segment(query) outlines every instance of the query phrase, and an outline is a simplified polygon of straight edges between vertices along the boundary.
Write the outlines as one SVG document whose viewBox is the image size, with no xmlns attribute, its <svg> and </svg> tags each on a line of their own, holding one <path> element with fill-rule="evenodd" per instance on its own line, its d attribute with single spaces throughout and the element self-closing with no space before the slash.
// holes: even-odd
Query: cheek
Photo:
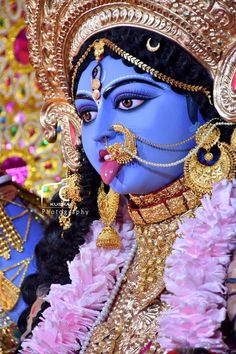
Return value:
<svg viewBox="0 0 236 354">
<path fill-rule="evenodd" d="M 94 141 L 91 137 L 92 133 L 88 130 L 90 129 L 83 129 L 82 127 L 82 145 L 86 155 L 88 159 L 92 166 L 96 169 L 99 174 L 100 172 L 101 163 L 99 160 L 99 149 Z"/>
<path fill-rule="evenodd" d="M 135 122 L 136 127 L 134 127 L 134 131 L 139 135 L 153 142 L 162 144 L 169 143 L 173 143 L 185 139 L 191 135 L 190 132 L 192 125 L 188 115 L 187 106 L 185 96 L 170 93 L 168 94 L 164 94 L 146 105 L 142 110 L 141 114 L 137 114 Z"/>
<path fill-rule="evenodd" d="M 92 148 L 93 144 L 92 137 L 92 133 L 89 127 L 85 127 L 83 124 L 82 127 L 81 135 L 82 141 L 82 145 L 85 152 L 88 157 L 92 155 L 92 152 L 94 155 L 94 149 Z"/>
</svg>

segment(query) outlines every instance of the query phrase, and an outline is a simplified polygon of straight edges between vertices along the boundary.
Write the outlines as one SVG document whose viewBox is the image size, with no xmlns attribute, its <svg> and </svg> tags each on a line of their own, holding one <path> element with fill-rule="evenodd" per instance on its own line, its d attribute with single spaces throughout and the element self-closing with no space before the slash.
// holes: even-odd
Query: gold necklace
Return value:
<svg viewBox="0 0 236 354">
<path fill-rule="evenodd" d="M 27 272 L 30 263 L 33 257 L 25 259 L 4 269 L 0 271 L 0 306 L 4 311 L 8 311 L 12 310 L 15 306 L 19 298 L 20 293 L 20 289 Z M 16 272 L 12 275 L 10 279 L 8 279 L 5 275 L 9 270 L 16 269 L 14 268 L 18 268 Z M 13 282 L 21 273 L 22 272 L 23 272 L 18 286 L 16 286 Z"/>
<path fill-rule="evenodd" d="M 186 217 L 190 217 L 194 216 L 194 210 L 200 203 L 199 198 L 184 184 L 184 178 L 181 178 L 159 191 L 145 195 L 130 195 L 131 200 L 129 204 L 129 208 L 131 212 L 131 216 L 135 224 L 135 229 L 137 244 L 137 252 L 133 262 L 127 272 L 109 315 L 107 319 L 95 328 L 88 347 L 85 354 L 95 354 L 107 353 L 112 354 L 123 353 L 130 354 L 139 353 L 148 343 L 153 342 L 150 346 L 149 353 L 163 353 L 163 351 L 156 342 L 156 333 L 158 330 L 160 317 L 169 307 L 159 299 L 165 288 L 163 277 L 166 259 L 171 252 L 175 240 L 177 236 L 176 231 L 180 222 Z M 159 214 L 154 209 L 159 205 L 162 210 L 165 205 L 168 207 L 168 214 L 161 216 L 161 222 L 152 222 L 159 218 Z M 144 208 L 149 213 L 143 214 Z"/>
<path fill-rule="evenodd" d="M 128 270 L 112 308 L 106 320 L 95 328 L 88 347 L 85 354 L 99 354 L 106 353 L 113 354 L 122 353 L 131 354 L 140 353 L 141 349 L 151 342 L 150 353 L 160 354 L 164 352 L 156 342 L 156 334 L 158 330 L 160 317 L 169 307 L 160 300 L 160 296 L 165 290 L 165 285 L 163 279 L 163 272 L 166 258 L 171 252 L 173 243 L 176 238 L 176 231 L 178 227 L 178 223 L 182 218 L 192 216 L 193 212 L 190 210 L 180 217 L 176 217 L 158 224 L 154 224 L 142 226 L 135 226 L 136 236 L 138 248 L 133 262 Z"/>
<path fill-rule="evenodd" d="M 190 188 L 186 186 L 184 177 L 175 181 L 168 186 L 164 188 L 159 191 L 155 192 L 145 195 L 136 195 L 130 194 L 129 213 L 133 221 L 137 225 L 143 225 L 160 223 L 178 215 L 181 215 L 186 212 L 190 209 L 197 207 L 200 203 L 200 199 Z"/>
<path fill-rule="evenodd" d="M 24 206 L 17 203 L 11 203 L 15 205 L 17 204 L 21 207 L 27 209 L 19 214 L 12 217 L 9 217 L 5 211 L 3 206 L 0 201 L 0 226 L 2 233 L 0 233 L 0 256 L 4 257 L 5 259 L 9 259 L 11 250 L 10 246 L 19 252 L 23 252 L 23 244 L 27 241 L 32 220 L 32 214 L 29 209 L 24 207 Z M 20 234 L 17 231 L 12 221 L 26 214 L 29 213 L 29 215 L 25 232 L 23 239 L 22 239 Z"/>
<path fill-rule="evenodd" d="M 113 354 L 122 353 L 131 354 L 138 353 L 151 342 L 150 348 L 148 352 L 160 354 L 164 352 L 156 342 L 156 332 L 158 331 L 160 315 L 167 310 L 168 306 L 160 300 L 160 296 L 165 290 L 163 275 L 166 259 L 171 252 L 173 244 L 176 238 L 176 232 L 179 223 L 186 217 L 194 216 L 194 209 L 200 202 L 192 192 L 188 197 L 188 204 L 185 205 L 185 211 L 179 215 L 177 214 L 169 216 L 161 222 L 151 223 L 146 219 L 141 220 L 146 222 L 135 226 L 135 230 L 137 243 L 137 252 L 133 262 L 127 272 L 109 315 L 107 319 L 95 328 L 88 347 L 85 354 L 97 354 L 106 353 Z M 189 192 L 182 178 L 156 193 L 151 193 L 146 196 L 131 196 L 132 202 L 136 201 L 139 207 L 142 208 L 149 206 L 150 215 L 154 206 L 166 200 L 174 201 L 172 204 L 178 207 L 178 203 L 175 198 Z"/>
</svg>

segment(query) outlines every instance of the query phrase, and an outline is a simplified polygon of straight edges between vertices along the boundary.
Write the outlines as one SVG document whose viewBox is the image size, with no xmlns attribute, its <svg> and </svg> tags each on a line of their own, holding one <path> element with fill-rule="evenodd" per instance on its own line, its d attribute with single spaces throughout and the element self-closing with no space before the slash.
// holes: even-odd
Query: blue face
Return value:
<svg viewBox="0 0 236 354">
<path fill-rule="evenodd" d="M 151 75 L 146 73 L 140 74 L 136 73 L 133 67 L 126 66 L 119 60 L 107 56 L 100 63 L 101 70 L 100 75 L 102 85 L 101 96 L 98 102 L 92 98 L 92 79 L 94 75 L 94 68 L 98 65 L 94 60 L 82 73 L 77 89 L 75 104 L 78 112 L 83 120 L 82 131 L 82 143 L 86 154 L 93 167 L 101 174 L 102 163 L 99 152 L 105 149 L 105 136 L 109 146 L 117 142 L 124 142 L 124 136 L 119 133 L 115 133 L 111 128 L 113 124 L 122 124 L 137 135 L 154 143 L 166 144 L 175 143 L 189 138 L 204 121 L 199 112 L 197 114 L 198 122 L 194 125 L 189 118 L 186 100 L 186 96 L 175 93 L 167 84 L 154 81 Z M 131 193 L 136 194 L 146 194 L 157 190 L 172 182 L 183 174 L 183 164 L 167 168 L 151 167 L 134 160 L 128 165 L 123 165 L 110 184 L 115 191 L 121 194 Z M 183 158 L 194 145 L 194 139 L 172 151 L 161 150 L 137 141 L 138 156 L 146 160 L 159 163 L 169 163 Z"/>
</svg>

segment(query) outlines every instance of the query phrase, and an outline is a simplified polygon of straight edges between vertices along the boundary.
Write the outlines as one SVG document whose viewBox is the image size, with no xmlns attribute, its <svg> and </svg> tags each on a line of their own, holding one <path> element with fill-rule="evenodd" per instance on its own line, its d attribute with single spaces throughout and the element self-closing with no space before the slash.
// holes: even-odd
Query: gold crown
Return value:
<svg viewBox="0 0 236 354">
<path fill-rule="evenodd" d="M 70 143 L 72 129 L 78 136 L 80 132 L 80 126 L 72 102 L 69 85 L 69 77 L 72 66 L 72 60 L 78 53 L 84 42 L 94 34 L 111 27 L 120 26 L 134 26 L 159 33 L 173 40 L 194 56 L 209 72 L 214 80 L 214 104 L 220 115 L 227 120 L 236 121 L 236 57 L 235 44 L 236 26 L 235 22 L 236 8 L 233 0 L 132 0 L 121 0 L 117 1 L 107 0 L 26 0 L 28 32 L 28 37 L 30 42 L 31 60 L 34 67 L 45 98 L 45 104 L 42 110 L 41 123 L 45 129 L 46 137 L 50 142 L 56 139 L 56 123 L 60 121 L 63 129 L 62 133 L 65 158 L 72 171 L 78 167 L 78 158 L 76 146 Z"/>
</svg>

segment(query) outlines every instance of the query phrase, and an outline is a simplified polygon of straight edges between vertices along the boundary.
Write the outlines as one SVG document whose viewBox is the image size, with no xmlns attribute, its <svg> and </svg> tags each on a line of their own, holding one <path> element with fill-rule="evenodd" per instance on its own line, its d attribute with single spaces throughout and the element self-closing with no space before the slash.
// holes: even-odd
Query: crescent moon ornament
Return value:
<svg viewBox="0 0 236 354">
<path fill-rule="evenodd" d="M 151 43 L 151 38 L 149 38 L 146 44 L 146 47 L 148 51 L 153 53 L 157 51 L 160 47 L 160 43 L 158 43 L 156 47 L 152 47 L 150 41 Z"/>
</svg>

